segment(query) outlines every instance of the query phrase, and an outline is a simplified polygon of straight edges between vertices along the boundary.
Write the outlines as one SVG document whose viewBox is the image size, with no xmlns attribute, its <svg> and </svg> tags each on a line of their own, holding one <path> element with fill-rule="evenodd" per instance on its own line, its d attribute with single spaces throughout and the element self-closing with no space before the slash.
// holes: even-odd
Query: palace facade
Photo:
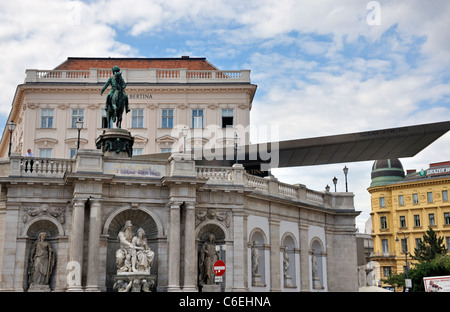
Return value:
<svg viewBox="0 0 450 312">
<path fill-rule="evenodd" d="M 280 182 L 273 176 L 261 177 L 249 174 L 243 165 L 236 162 L 229 166 L 199 165 L 187 151 L 194 150 L 211 143 L 212 137 L 204 134 L 183 136 L 181 129 L 187 126 L 190 132 L 211 127 L 222 133 L 213 143 L 219 146 L 233 145 L 238 128 L 249 127 L 249 115 L 256 86 L 251 84 L 249 70 L 221 71 L 202 58 L 198 59 L 182 57 L 178 59 L 139 59 L 71 58 L 53 70 L 27 70 L 25 83 L 18 86 L 8 121 L 17 124 L 11 135 L 6 127 L 0 146 L 2 157 L 0 161 L 0 291 L 112 291 L 129 290 L 124 277 L 139 273 L 141 286 L 133 284 L 131 289 L 150 289 L 154 291 L 278 291 L 300 292 L 323 291 L 357 291 L 358 283 L 355 217 L 360 213 L 354 208 L 353 194 L 312 190 L 301 184 L 292 185 Z M 96 148 L 95 139 L 105 132 L 103 110 L 106 95 L 100 97 L 100 90 L 114 65 L 120 66 L 127 85 L 131 111 L 124 119 L 123 130 L 129 131 L 134 138 L 133 157 L 121 152 L 105 152 Z M 125 225 L 129 225 L 131 245 L 131 234 L 146 241 L 149 258 L 143 258 L 138 249 L 121 240 Z M 127 271 L 125 263 L 118 264 L 118 250 L 122 250 L 122 260 L 143 263 L 151 267 L 149 273 Z M 212 263 L 219 259 L 225 262 L 226 271 L 220 278 L 211 278 Z M 24 156 L 28 147 L 36 154 L 33 158 Z M 240 138 L 242 143 L 248 141 L 247 131 Z M 84 126 L 77 130 L 76 122 L 81 120 Z M 40 250 L 41 258 L 36 257 L 36 250 Z M 79 132 L 81 148 L 77 148 Z M 205 250 L 215 251 L 206 256 Z"/>
</svg>

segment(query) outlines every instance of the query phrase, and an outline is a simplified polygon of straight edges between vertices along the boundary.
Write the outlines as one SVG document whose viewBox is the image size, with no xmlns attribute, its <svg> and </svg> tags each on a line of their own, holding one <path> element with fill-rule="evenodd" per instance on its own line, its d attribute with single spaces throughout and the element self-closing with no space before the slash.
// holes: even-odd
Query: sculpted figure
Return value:
<svg viewBox="0 0 450 312">
<path fill-rule="evenodd" d="M 36 242 L 32 245 L 30 252 L 30 262 L 28 274 L 29 274 L 29 285 L 49 285 L 50 274 L 51 276 L 55 262 L 55 254 L 49 242 L 46 241 L 46 232 L 42 232 L 38 234 L 38 238 Z"/>
<path fill-rule="evenodd" d="M 252 275 L 253 275 L 257 274 L 259 265 L 260 257 L 259 251 L 256 245 L 256 241 L 253 241 L 253 244 L 251 250 L 252 269 Z"/>
<path fill-rule="evenodd" d="M 103 87 L 100 94 L 102 95 L 108 86 L 111 85 L 111 89 L 108 94 L 106 100 L 105 108 L 107 120 L 107 127 L 111 129 L 111 118 L 113 123 L 115 122 L 117 127 L 121 129 L 122 115 L 125 107 L 126 114 L 130 111 L 128 107 L 128 97 L 125 92 L 126 84 L 123 78 L 119 67 L 117 66 L 112 67 L 113 76 L 109 78 Z"/>
<path fill-rule="evenodd" d="M 116 252 L 116 257 L 117 273 L 126 272 L 130 270 L 133 272 L 137 271 L 136 266 L 136 260 L 137 256 L 136 249 L 132 242 L 133 235 L 132 230 L 132 224 L 130 220 L 127 220 L 124 226 L 121 231 L 119 231 L 118 235 L 118 239 L 120 243 L 120 248 Z M 125 265 L 125 260 L 127 259 L 127 255 L 130 261 L 131 258 L 131 265 L 127 264 L 127 268 L 123 268 Z"/>
<path fill-rule="evenodd" d="M 137 232 L 137 236 L 133 236 L 132 243 L 135 247 L 136 251 L 136 270 L 142 272 L 150 273 L 151 268 L 153 261 L 154 253 L 147 244 L 147 240 L 145 236 L 145 231 L 140 227 Z"/>
<path fill-rule="evenodd" d="M 287 271 L 288 273 L 290 259 L 289 255 L 287 251 L 288 247 L 286 245 L 283 254 L 283 265 L 284 277 L 287 277 L 288 275 Z"/>
<path fill-rule="evenodd" d="M 199 276 L 200 284 L 207 284 L 207 285 L 215 283 L 215 276 L 213 268 L 215 262 L 218 260 L 219 256 L 218 252 L 216 250 L 216 246 L 214 242 L 215 238 L 214 234 L 210 234 L 207 241 L 206 240 L 201 249 L 199 260 Z"/>
</svg>

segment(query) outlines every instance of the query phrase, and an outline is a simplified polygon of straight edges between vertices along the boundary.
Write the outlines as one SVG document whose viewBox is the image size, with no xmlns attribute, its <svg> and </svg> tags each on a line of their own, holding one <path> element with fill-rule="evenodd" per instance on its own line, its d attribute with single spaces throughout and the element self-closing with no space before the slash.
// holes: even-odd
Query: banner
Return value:
<svg viewBox="0 0 450 312">
<path fill-rule="evenodd" d="M 423 278 L 426 292 L 450 292 L 450 276 L 439 276 L 435 277 L 425 277 Z"/>
</svg>

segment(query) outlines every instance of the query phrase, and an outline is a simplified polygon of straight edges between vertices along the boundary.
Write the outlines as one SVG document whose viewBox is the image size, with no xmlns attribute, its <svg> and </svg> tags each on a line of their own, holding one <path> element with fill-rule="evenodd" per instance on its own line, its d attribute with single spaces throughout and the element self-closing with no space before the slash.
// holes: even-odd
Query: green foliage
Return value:
<svg viewBox="0 0 450 312">
<path fill-rule="evenodd" d="M 428 262 L 420 262 L 414 266 L 414 268 L 409 270 L 409 277 L 411 278 L 413 286 L 412 291 L 417 292 L 424 291 L 423 277 L 439 276 L 443 276 L 450 275 L 450 255 L 437 255 L 436 258 Z"/>
<path fill-rule="evenodd" d="M 401 273 L 397 274 L 390 274 L 392 275 L 386 278 L 382 279 L 381 280 L 381 281 L 390 285 L 394 287 L 404 287 L 405 285 L 405 280 L 406 276 L 405 273 Z"/>
<path fill-rule="evenodd" d="M 430 226 L 427 231 L 423 236 L 423 241 L 420 242 L 417 248 L 415 248 L 415 254 L 411 257 L 415 260 L 417 260 L 420 262 L 427 262 L 431 261 L 437 257 L 438 255 L 442 255 L 446 254 L 447 250 L 443 243 L 444 237 L 438 237 L 434 231 Z"/>
</svg>

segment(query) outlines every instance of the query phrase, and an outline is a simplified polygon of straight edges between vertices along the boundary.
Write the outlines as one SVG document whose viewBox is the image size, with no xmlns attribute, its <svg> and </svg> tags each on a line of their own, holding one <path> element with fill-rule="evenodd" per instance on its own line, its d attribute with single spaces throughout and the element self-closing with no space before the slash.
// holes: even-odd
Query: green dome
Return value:
<svg viewBox="0 0 450 312">
<path fill-rule="evenodd" d="M 372 166 L 371 177 L 372 181 L 371 182 L 370 187 L 386 185 L 393 183 L 404 180 L 405 174 L 402 164 L 399 159 L 386 159 L 384 160 L 376 160 Z"/>
</svg>

